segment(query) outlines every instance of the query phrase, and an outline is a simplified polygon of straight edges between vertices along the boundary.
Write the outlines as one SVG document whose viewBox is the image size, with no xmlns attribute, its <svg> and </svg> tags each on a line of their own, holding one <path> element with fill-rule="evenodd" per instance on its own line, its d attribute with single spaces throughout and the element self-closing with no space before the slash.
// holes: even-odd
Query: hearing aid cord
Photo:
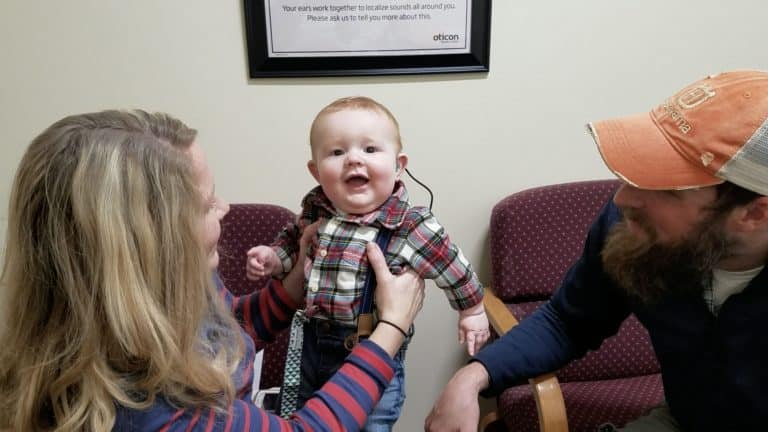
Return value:
<svg viewBox="0 0 768 432">
<path fill-rule="evenodd" d="M 430 198 L 429 201 L 429 208 L 430 212 L 432 210 L 433 202 L 434 198 L 433 193 L 429 187 L 427 185 L 420 181 L 415 177 L 413 175 L 409 170 L 410 169 L 406 168 L 405 171 L 411 179 L 421 186 L 422 187 L 428 192 Z"/>
</svg>

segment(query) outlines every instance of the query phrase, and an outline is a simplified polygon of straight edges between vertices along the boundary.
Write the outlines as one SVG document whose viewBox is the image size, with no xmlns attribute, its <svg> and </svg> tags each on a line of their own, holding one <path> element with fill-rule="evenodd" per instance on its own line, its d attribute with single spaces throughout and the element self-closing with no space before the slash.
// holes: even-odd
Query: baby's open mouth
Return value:
<svg viewBox="0 0 768 432">
<path fill-rule="evenodd" d="M 360 175 L 353 175 L 346 179 L 345 182 L 349 185 L 355 187 L 363 186 L 368 183 L 369 180 L 364 176 Z"/>
</svg>

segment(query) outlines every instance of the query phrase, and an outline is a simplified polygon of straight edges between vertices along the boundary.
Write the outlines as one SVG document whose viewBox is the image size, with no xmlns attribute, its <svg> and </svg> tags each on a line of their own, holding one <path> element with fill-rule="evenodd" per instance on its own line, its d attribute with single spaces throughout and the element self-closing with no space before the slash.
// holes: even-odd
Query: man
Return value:
<svg viewBox="0 0 768 432">
<path fill-rule="evenodd" d="M 768 72 L 738 71 L 707 77 L 682 90 L 647 114 L 589 124 L 589 128 L 608 167 L 624 182 L 590 230 L 582 256 L 570 270 L 552 299 L 503 337 L 483 350 L 450 380 L 426 421 L 427 431 L 475 431 L 478 418 L 477 394 L 495 395 L 529 377 L 557 369 L 591 349 L 616 332 L 622 321 L 632 312 L 648 330 L 661 367 L 666 399 L 659 407 L 621 429 L 629 431 L 705 431 L 764 430 L 768 422 L 768 271 L 763 271 L 768 254 Z"/>
</svg>

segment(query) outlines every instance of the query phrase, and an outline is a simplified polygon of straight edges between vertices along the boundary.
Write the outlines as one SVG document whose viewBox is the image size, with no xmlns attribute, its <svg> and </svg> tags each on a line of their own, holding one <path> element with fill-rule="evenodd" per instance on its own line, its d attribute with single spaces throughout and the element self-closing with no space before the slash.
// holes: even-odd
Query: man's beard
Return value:
<svg viewBox="0 0 768 432">
<path fill-rule="evenodd" d="M 724 217 L 720 214 L 713 214 L 703 220 L 694 227 L 685 238 L 668 244 L 660 243 L 655 230 L 647 223 L 642 214 L 633 213 L 630 218 L 641 227 L 648 237 L 638 236 L 629 229 L 625 221 L 621 221 L 614 226 L 608 236 L 602 251 L 602 260 L 604 269 L 629 295 L 638 299 L 646 305 L 655 304 L 666 298 L 695 295 L 702 296 L 704 287 L 711 285 L 712 271 L 717 263 L 728 255 L 731 244 L 727 240 L 724 230 Z M 625 210 L 625 217 L 629 215 L 630 210 Z"/>
</svg>

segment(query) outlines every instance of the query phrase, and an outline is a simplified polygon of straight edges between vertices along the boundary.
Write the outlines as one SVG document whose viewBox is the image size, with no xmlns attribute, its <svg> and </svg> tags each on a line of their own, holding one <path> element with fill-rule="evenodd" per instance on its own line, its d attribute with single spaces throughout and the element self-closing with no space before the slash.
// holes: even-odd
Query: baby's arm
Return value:
<svg viewBox="0 0 768 432">
<path fill-rule="evenodd" d="M 275 250 L 268 246 L 260 245 L 250 249 L 247 253 L 246 275 L 248 279 L 255 280 L 264 276 L 276 276 L 284 273 L 283 265 Z"/>
<path fill-rule="evenodd" d="M 481 302 L 472 307 L 459 312 L 458 330 L 459 336 L 459 343 L 467 343 L 467 353 L 471 356 L 478 352 L 482 346 L 486 343 L 490 336 L 489 327 L 489 323 L 484 308 L 483 303 Z"/>
<path fill-rule="evenodd" d="M 422 278 L 434 280 L 435 284 L 445 291 L 452 308 L 460 311 L 458 326 L 459 343 L 467 343 L 467 352 L 473 356 L 489 338 L 488 320 L 483 307 L 483 288 L 477 276 L 459 248 L 450 239 L 448 235 L 431 212 L 425 208 L 415 207 L 409 210 L 403 229 L 409 230 L 406 241 L 412 250 L 417 251 L 410 255 L 419 259 L 408 259 L 408 263 Z"/>
<path fill-rule="evenodd" d="M 289 223 L 281 229 L 273 243 L 269 246 L 261 245 L 252 248 L 247 252 L 246 275 L 249 279 L 254 280 L 264 276 L 271 276 L 282 280 L 294 266 L 300 247 L 300 239 L 305 228 L 313 222 L 305 217 L 306 208 L 295 222 Z"/>
</svg>

